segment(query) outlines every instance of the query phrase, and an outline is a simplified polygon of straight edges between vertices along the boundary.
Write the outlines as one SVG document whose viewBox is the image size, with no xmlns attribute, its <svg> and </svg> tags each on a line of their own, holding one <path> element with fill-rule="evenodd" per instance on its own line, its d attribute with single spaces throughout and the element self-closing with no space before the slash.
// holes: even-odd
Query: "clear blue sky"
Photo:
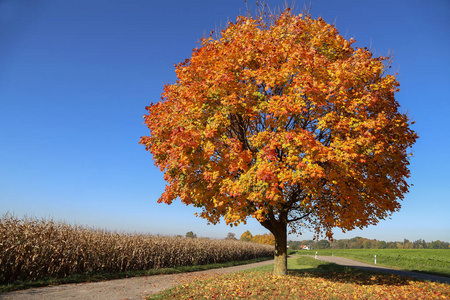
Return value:
<svg viewBox="0 0 450 300">
<path fill-rule="evenodd" d="M 148 130 L 142 123 L 146 105 L 160 100 L 163 84 L 175 82 L 174 64 L 189 58 L 200 37 L 216 28 L 222 28 L 245 10 L 244 0 L 156 1 L 66 0 L 62 1 L 40 0 L 2 0 L 0 8 L 0 215 L 8 211 L 18 216 L 52 217 L 57 220 L 103 228 L 159 234 L 183 234 L 192 230 L 199 236 L 222 238 L 230 231 L 239 237 L 246 229 L 257 235 L 268 232 L 255 221 L 231 228 L 222 223 L 208 226 L 206 221 L 193 216 L 197 209 L 183 205 L 179 200 L 171 205 L 156 203 L 165 186 L 162 173 L 154 166 L 150 154 L 138 143 L 140 136 L 148 134 Z M 335 23 L 342 36 L 356 38 L 356 46 L 369 47 L 379 56 L 394 52 L 394 69 L 398 71 L 402 91 L 396 95 L 402 107 L 417 122 L 413 127 L 421 137 L 413 149 L 410 183 L 414 184 L 404 201 L 401 211 L 376 226 L 343 234 L 336 230 L 335 238 L 350 238 L 356 236 L 386 240 L 420 239 L 450 241 L 450 116 L 450 0 L 420 1 L 411 0 L 397 1 L 333 1 L 312 1 L 312 17 L 322 16 L 327 22 Z M 289 239 L 310 239 L 313 235 L 307 232 L 300 237 L 290 235 Z M 283 1 L 267 1 L 271 7 L 283 6 Z M 311 1 L 296 1 L 298 11 Z"/>
</svg>

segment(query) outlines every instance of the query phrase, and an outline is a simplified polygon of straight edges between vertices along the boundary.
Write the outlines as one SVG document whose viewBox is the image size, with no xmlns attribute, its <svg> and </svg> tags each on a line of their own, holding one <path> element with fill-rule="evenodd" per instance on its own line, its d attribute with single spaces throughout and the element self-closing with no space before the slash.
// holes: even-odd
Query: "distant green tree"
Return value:
<svg viewBox="0 0 450 300">
<path fill-rule="evenodd" d="M 288 241 L 288 243 L 289 249 L 294 250 L 300 250 L 301 245 L 303 245 L 301 241 Z"/>
<path fill-rule="evenodd" d="M 387 244 L 387 248 L 390 249 L 397 249 L 397 243 L 395 242 L 388 242 Z"/>
<path fill-rule="evenodd" d="M 387 248 L 387 243 L 384 241 L 377 241 L 376 244 L 376 248 L 379 249 L 383 249 Z"/>
<path fill-rule="evenodd" d="M 348 247 L 347 242 L 344 240 L 339 240 L 337 244 L 337 248 L 340 249 L 347 249 Z"/>
<path fill-rule="evenodd" d="M 315 249 L 326 249 L 330 248 L 330 242 L 327 240 L 321 240 L 315 243 Z"/>
<path fill-rule="evenodd" d="M 416 249 L 426 249 L 427 247 L 426 242 L 424 240 L 420 239 L 413 242 L 413 248 Z"/>
<path fill-rule="evenodd" d="M 427 242 L 426 244 L 425 240 L 422 239 L 422 247 L 425 249 L 427 249 Z"/>
<path fill-rule="evenodd" d="M 186 233 L 185 237 L 188 238 L 197 238 L 197 235 L 192 232 L 194 231 L 190 231 Z"/>
<path fill-rule="evenodd" d="M 436 241 L 432 241 L 429 246 L 429 248 L 434 249 L 448 249 L 450 244 L 449 243 L 438 240 Z"/>
<path fill-rule="evenodd" d="M 411 243 L 408 239 L 404 239 L 403 243 L 402 245 L 403 249 L 412 249 L 413 247 L 413 243 Z"/>
<path fill-rule="evenodd" d="M 372 241 L 370 240 L 365 240 L 363 243 L 364 250 L 365 249 L 371 249 L 372 247 Z"/>
<path fill-rule="evenodd" d="M 227 235 L 228 236 L 224 239 L 231 240 L 237 240 L 234 233 L 229 232 Z"/>
<path fill-rule="evenodd" d="M 349 248 L 352 249 L 362 249 L 363 247 L 363 240 L 365 240 L 361 237 L 357 237 L 350 240 L 349 241 Z"/>
</svg>

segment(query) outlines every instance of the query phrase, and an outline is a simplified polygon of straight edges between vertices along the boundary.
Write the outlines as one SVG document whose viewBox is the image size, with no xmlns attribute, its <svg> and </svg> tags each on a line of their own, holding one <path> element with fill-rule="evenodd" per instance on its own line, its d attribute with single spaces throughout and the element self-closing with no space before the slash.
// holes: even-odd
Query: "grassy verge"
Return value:
<svg viewBox="0 0 450 300">
<path fill-rule="evenodd" d="M 372 264 L 374 264 L 374 256 L 376 255 L 377 261 L 377 265 L 400 269 L 409 271 L 418 272 L 446 277 L 450 277 L 450 250 L 432 249 L 348 249 L 344 250 L 336 249 L 326 249 L 317 251 L 319 255 L 331 256 L 332 255 L 349 258 L 354 260 Z M 314 255 L 317 250 L 303 251 L 304 250 L 296 252 L 301 255 Z"/>
<path fill-rule="evenodd" d="M 18 281 L 4 285 L 0 285 L 0 293 L 36 287 L 50 286 L 70 283 L 93 282 L 104 281 L 108 280 L 125 278 L 164 274 L 184 273 L 187 272 L 201 271 L 211 269 L 228 267 L 253 263 L 273 259 L 273 257 L 268 257 L 264 258 L 241 261 L 236 261 L 224 263 L 210 264 L 203 265 L 183 266 L 171 268 L 155 269 L 140 271 L 119 272 L 113 273 L 90 273 L 71 275 L 64 278 L 45 278 L 34 281 Z"/>
<path fill-rule="evenodd" d="M 148 299 L 154 300 L 171 299 L 299 299 L 448 299 L 450 295 L 450 286 L 445 284 L 423 282 L 395 275 L 375 273 L 318 261 L 310 257 L 293 257 L 288 260 L 288 276 L 276 277 L 272 275 L 273 264 L 258 268 L 199 281 L 177 287 L 152 296 Z"/>
</svg>

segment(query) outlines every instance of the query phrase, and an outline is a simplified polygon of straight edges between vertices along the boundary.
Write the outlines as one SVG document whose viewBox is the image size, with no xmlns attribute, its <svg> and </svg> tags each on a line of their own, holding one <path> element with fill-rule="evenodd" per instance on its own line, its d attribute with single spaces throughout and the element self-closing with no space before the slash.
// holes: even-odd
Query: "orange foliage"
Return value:
<svg viewBox="0 0 450 300">
<path fill-rule="evenodd" d="M 273 234 L 269 234 L 257 235 L 253 236 L 248 230 L 242 234 L 240 238 L 241 241 L 250 241 L 252 242 L 266 244 L 271 245 L 275 245 L 275 238 Z"/>
<path fill-rule="evenodd" d="M 152 153 L 155 163 L 163 171 L 167 186 L 158 202 L 170 203 L 179 197 L 183 203 L 203 208 L 200 216 L 216 224 L 222 216 L 228 224 L 236 225 L 251 217 L 255 218 L 281 241 L 280 245 L 284 248 L 287 224 L 293 232 L 301 232 L 305 227 L 332 237 L 332 227 L 340 227 L 343 231 L 375 224 L 400 208 L 400 203 L 409 187 L 406 180 L 409 176 L 409 148 L 416 142 L 417 134 L 409 128 L 411 123 L 406 115 L 399 112 L 399 105 L 394 96 L 400 88 L 395 76 L 388 73 L 388 57 L 375 57 L 367 48 L 353 48 L 354 39 L 347 40 L 338 33 L 337 29 L 320 18 L 316 20 L 309 16 L 295 15 L 288 9 L 271 22 L 263 18 L 239 17 L 235 23 L 229 23 L 217 38 L 211 37 L 202 39 L 198 48 L 194 49 L 191 58 L 176 65 L 177 82 L 164 86 L 162 101 L 149 105 L 145 123 L 150 130 L 150 135 L 142 137 L 140 142 Z"/>
<path fill-rule="evenodd" d="M 252 241 L 258 243 L 266 244 L 271 245 L 275 245 L 275 237 L 272 235 L 274 234 L 265 234 L 261 235 L 257 235 L 253 236 L 253 237 Z"/>
</svg>

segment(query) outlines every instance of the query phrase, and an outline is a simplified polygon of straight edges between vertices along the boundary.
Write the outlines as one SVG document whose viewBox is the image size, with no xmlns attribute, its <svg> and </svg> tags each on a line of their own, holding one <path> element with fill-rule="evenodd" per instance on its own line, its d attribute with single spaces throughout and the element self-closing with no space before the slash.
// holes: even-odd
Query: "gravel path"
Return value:
<svg viewBox="0 0 450 300">
<path fill-rule="evenodd" d="M 69 284 L 48 287 L 36 288 L 0 294 L 0 300 L 60 300 L 64 299 L 81 300 L 132 300 L 145 299 L 148 295 L 159 292 L 172 287 L 188 283 L 196 280 L 209 278 L 214 276 L 236 272 L 261 266 L 274 263 L 272 260 L 251 264 L 203 271 L 186 273 L 159 275 L 112 280 L 108 281 L 91 283 Z M 398 270 L 368 264 L 355 261 L 345 258 L 333 256 L 318 256 L 318 260 L 334 263 L 341 265 L 365 269 L 372 271 L 383 272 L 410 277 L 422 280 L 438 282 L 450 284 L 450 278 Z"/>
<path fill-rule="evenodd" d="M 261 266 L 273 263 L 273 259 L 256 263 L 238 266 L 195 272 L 137 277 L 90 283 L 68 284 L 23 290 L 0 294 L 0 300 L 64 300 L 68 299 L 75 300 L 130 300 L 145 299 L 151 294 L 159 292 L 172 287 L 185 284 L 196 280 L 209 278 L 214 276 L 236 272 Z"/>
<path fill-rule="evenodd" d="M 437 282 L 450 284 L 450 278 L 425 274 L 406 271 L 398 270 L 390 268 L 384 267 L 379 267 L 379 266 L 355 261 L 345 258 L 333 256 L 318 256 L 317 259 L 327 262 L 364 269 L 377 272 L 381 272 L 410 277 L 422 280 Z"/>
</svg>

